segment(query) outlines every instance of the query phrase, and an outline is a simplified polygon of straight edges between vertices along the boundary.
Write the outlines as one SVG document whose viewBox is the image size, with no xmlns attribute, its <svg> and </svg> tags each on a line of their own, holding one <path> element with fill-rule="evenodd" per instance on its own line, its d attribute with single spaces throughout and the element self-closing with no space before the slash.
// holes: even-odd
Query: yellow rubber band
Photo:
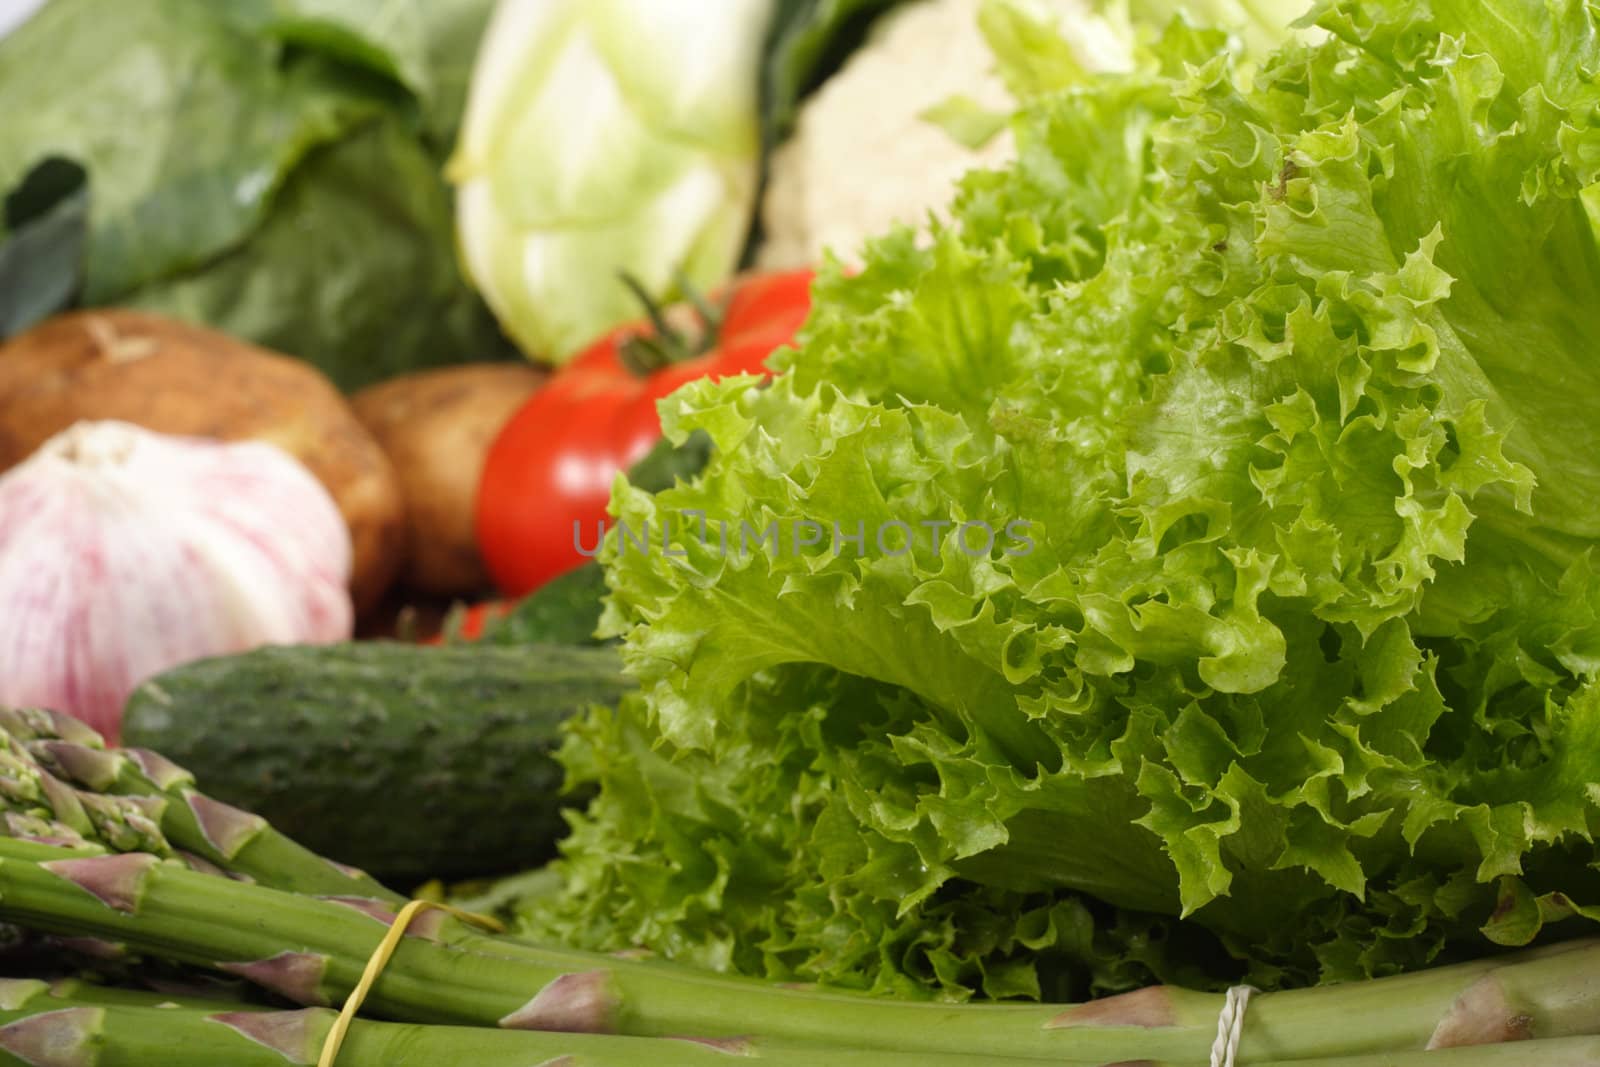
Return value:
<svg viewBox="0 0 1600 1067">
<path fill-rule="evenodd" d="M 492 917 L 467 912 L 442 903 L 420 899 L 411 901 L 399 911 L 386 934 L 369 959 L 359 981 L 347 998 L 336 1021 L 325 1041 L 317 1067 L 333 1067 L 348 1030 L 366 997 L 402 941 L 411 922 L 422 911 L 433 909 L 444 911 L 460 919 L 496 933 L 504 932 L 504 926 Z"/>
</svg>

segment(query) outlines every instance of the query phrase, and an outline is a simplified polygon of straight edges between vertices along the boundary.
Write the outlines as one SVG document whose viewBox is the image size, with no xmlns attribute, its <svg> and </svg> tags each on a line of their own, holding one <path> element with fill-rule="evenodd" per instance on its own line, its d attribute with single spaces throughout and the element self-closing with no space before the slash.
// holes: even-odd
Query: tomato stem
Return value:
<svg viewBox="0 0 1600 1067">
<path fill-rule="evenodd" d="M 669 322 L 662 307 L 632 274 L 620 271 L 621 280 L 643 305 L 654 335 L 639 333 L 630 337 L 619 346 L 619 356 L 631 371 L 644 377 L 669 365 L 699 356 L 715 347 L 721 327 L 720 313 L 691 282 L 682 270 L 675 273 L 677 287 L 694 310 L 699 323 L 699 337 L 692 340 Z"/>
<path fill-rule="evenodd" d="M 685 272 L 680 268 L 673 276 L 679 290 L 694 309 L 700 321 L 702 336 L 700 353 L 704 353 L 714 347 L 719 339 L 722 323 L 722 317 L 719 309 L 715 308 L 691 281 Z"/>
</svg>

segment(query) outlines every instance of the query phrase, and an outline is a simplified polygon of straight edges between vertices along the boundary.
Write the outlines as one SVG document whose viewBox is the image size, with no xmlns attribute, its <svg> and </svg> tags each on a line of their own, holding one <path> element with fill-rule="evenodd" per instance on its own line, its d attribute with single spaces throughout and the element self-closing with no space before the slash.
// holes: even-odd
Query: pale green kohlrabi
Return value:
<svg viewBox="0 0 1600 1067">
<path fill-rule="evenodd" d="M 691 5 L 663 0 L 502 0 L 481 46 L 459 144 L 449 172 L 458 189 L 459 238 L 467 271 L 507 330 L 530 356 L 560 362 L 601 331 L 641 311 L 620 275 L 626 271 L 653 296 L 667 295 L 679 271 L 697 288 L 713 287 L 733 271 L 751 220 L 759 156 L 759 64 L 773 0 L 698 0 Z"/>
</svg>

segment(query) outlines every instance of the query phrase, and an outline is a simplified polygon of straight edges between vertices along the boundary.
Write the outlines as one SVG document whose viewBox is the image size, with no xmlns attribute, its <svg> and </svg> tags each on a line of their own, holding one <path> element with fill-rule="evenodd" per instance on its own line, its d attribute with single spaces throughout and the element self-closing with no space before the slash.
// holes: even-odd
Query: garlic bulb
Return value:
<svg viewBox="0 0 1600 1067">
<path fill-rule="evenodd" d="M 302 464 L 275 446 L 259 442 L 228 443 L 157 434 L 123 422 L 84 422 L 56 435 L 0 481 L 0 704 L 47 706 L 76 716 L 115 739 L 125 698 L 146 677 L 180 663 L 272 643 L 317 643 L 349 638 L 354 614 L 347 590 L 352 558 L 349 533 L 332 498 Z"/>
</svg>

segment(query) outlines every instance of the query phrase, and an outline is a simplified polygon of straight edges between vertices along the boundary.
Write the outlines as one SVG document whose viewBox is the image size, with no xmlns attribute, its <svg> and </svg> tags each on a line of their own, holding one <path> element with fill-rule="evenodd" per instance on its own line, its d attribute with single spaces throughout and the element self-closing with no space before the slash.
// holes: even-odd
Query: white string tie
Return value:
<svg viewBox="0 0 1600 1067">
<path fill-rule="evenodd" d="M 1219 1017 L 1217 1035 L 1211 1050 L 1209 1067 L 1234 1067 L 1238 1049 L 1241 1040 L 1246 1009 L 1251 996 L 1260 991 L 1248 984 L 1231 987 L 1228 991 Z"/>
</svg>

